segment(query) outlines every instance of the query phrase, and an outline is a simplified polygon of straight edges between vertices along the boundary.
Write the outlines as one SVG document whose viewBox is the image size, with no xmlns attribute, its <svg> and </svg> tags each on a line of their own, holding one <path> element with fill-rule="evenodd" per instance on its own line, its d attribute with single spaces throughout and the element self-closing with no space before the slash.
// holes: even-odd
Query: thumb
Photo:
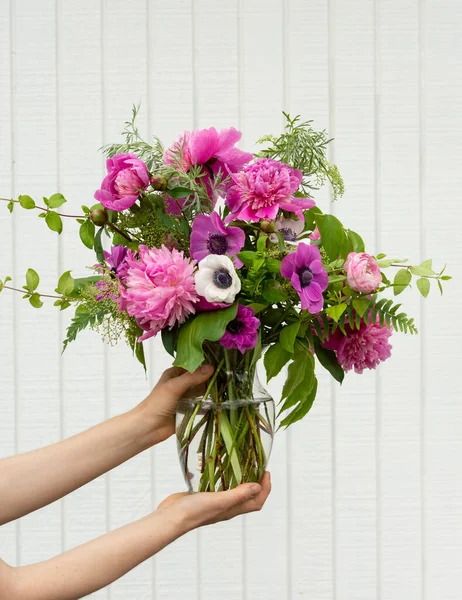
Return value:
<svg viewBox="0 0 462 600">
<path fill-rule="evenodd" d="M 210 365 L 203 365 L 197 369 L 192 373 L 186 372 L 176 377 L 171 378 L 166 384 L 166 386 L 171 392 L 179 397 L 190 388 L 206 381 L 213 373 L 213 367 Z"/>
</svg>

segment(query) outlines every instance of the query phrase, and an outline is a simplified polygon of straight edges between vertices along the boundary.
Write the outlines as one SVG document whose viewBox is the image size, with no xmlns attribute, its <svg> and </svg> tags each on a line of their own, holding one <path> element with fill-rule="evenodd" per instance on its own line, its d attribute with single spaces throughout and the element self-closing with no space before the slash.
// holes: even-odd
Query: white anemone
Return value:
<svg viewBox="0 0 462 600">
<path fill-rule="evenodd" d="M 198 270 L 195 275 L 195 284 L 197 293 L 202 296 L 209 302 L 215 302 L 232 303 L 241 289 L 241 283 L 233 264 L 229 257 L 225 255 L 210 254 L 200 261 L 198 266 Z"/>
</svg>

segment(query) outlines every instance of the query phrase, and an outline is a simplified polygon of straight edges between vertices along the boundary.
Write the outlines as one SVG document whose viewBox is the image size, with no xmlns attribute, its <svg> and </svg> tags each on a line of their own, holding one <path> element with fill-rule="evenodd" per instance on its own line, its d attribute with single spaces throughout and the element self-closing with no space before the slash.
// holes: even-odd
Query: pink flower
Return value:
<svg viewBox="0 0 462 600">
<path fill-rule="evenodd" d="M 302 172 L 273 159 L 259 159 L 254 163 L 232 176 L 232 183 L 227 193 L 226 202 L 231 211 L 226 220 L 227 222 L 237 219 L 245 221 L 258 221 L 262 219 L 275 220 L 280 210 L 295 213 L 299 219 L 303 220 L 303 210 L 311 208 L 315 205 L 313 200 L 306 198 L 295 198 L 294 195 L 302 182 Z"/>
<path fill-rule="evenodd" d="M 146 331 L 139 339 L 140 342 L 153 336 L 166 327 L 172 328 L 176 323 L 182 324 L 189 315 L 196 311 L 194 305 L 199 299 L 195 289 L 193 272 L 197 263 L 184 257 L 183 253 L 174 249 L 170 251 L 164 246 L 150 249 L 143 245 L 139 246 L 139 258 L 132 252 L 126 259 L 129 267 L 125 282 L 127 288 L 122 290 L 122 296 L 125 301 L 125 307 L 129 314 L 135 317 L 139 325 Z"/>
<path fill-rule="evenodd" d="M 308 236 L 310 240 L 317 241 L 321 239 L 321 235 L 319 230 L 317 226 L 316 226 L 312 233 Z"/>
<path fill-rule="evenodd" d="M 191 257 L 199 261 L 209 254 L 227 255 L 233 257 L 241 250 L 245 242 L 245 234 L 243 230 L 237 227 L 225 227 L 218 213 L 213 212 L 209 215 L 198 214 L 194 220 L 190 240 L 190 251 Z M 238 269 L 242 266 L 242 262 L 237 258 L 235 258 L 235 264 Z"/>
<path fill-rule="evenodd" d="M 307 309 L 310 313 L 314 314 L 322 310 L 324 304 L 323 291 L 328 287 L 328 276 L 322 265 L 320 253 L 317 247 L 302 243 L 299 243 L 296 251 L 289 254 L 282 260 L 280 270 L 282 277 L 290 280 L 293 288 L 296 290 L 300 297 L 302 309 Z"/>
<path fill-rule="evenodd" d="M 385 326 L 381 327 L 378 321 L 374 324 L 368 325 L 363 321 L 359 329 L 353 329 L 348 325 L 344 325 L 347 335 L 343 335 L 338 329 L 323 346 L 336 352 L 338 361 L 344 370 L 348 371 L 354 368 L 355 372 L 361 374 L 364 369 L 375 369 L 379 363 L 387 359 L 391 356 L 391 352 L 392 346 L 388 343 L 388 339 L 392 334 L 392 330 Z"/>
<path fill-rule="evenodd" d="M 224 335 L 219 341 L 222 346 L 228 349 L 232 349 L 236 348 L 243 354 L 248 350 L 252 349 L 256 346 L 258 339 L 258 329 L 260 325 L 260 321 L 254 315 L 254 311 L 249 307 L 238 305 L 236 318 L 229 322 Z"/>
<path fill-rule="evenodd" d="M 94 197 L 106 208 L 116 211 L 122 211 L 131 207 L 138 199 L 141 191 L 147 188 L 149 184 L 149 176 L 145 163 L 139 159 L 133 154 L 117 154 L 107 160 L 106 164 L 108 173 L 102 182 L 101 189 L 96 191 Z"/>
<path fill-rule="evenodd" d="M 351 252 L 348 256 L 344 266 L 346 272 L 348 285 L 352 289 L 361 293 L 368 294 L 376 290 L 382 281 L 381 272 L 374 258 L 368 254 Z"/>
<path fill-rule="evenodd" d="M 164 152 L 164 160 L 166 164 L 180 167 L 185 171 L 196 165 L 207 165 L 215 176 L 221 171 L 224 177 L 239 170 L 247 163 L 253 159 L 253 155 L 240 150 L 234 146 L 241 138 L 242 134 L 234 128 L 225 129 L 218 131 L 213 127 L 208 129 L 196 130 L 192 132 L 186 131 L 181 135 L 179 140 Z M 182 165 L 177 165 L 177 155 L 181 151 Z"/>
</svg>

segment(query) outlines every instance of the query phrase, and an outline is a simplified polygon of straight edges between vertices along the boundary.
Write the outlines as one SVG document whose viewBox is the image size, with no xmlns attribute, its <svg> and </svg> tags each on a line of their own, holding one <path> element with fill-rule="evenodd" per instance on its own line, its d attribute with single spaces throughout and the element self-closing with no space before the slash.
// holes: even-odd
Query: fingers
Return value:
<svg viewBox="0 0 462 600">
<path fill-rule="evenodd" d="M 187 390 L 204 382 L 213 374 L 213 367 L 210 365 L 203 365 L 192 373 L 181 370 L 181 374 L 176 375 L 172 374 L 166 381 L 165 385 L 168 390 L 180 398 Z"/>
<path fill-rule="evenodd" d="M 178 492 L 180 493 L 176 493 L 169 496 L 161 502 L 157 508 L 157 510 L 162 509 L 164 509 L 168 507 L 178 500 L 186 496 L 190 496 L 188 492 Z"/>
<path fill-rule="evenodd" d="M 186 372 L 184 369 L 179 367 L 174 366 L 167 369 L 163 372 L 156 385 L 156 387 L 165 383 L 171 379 L 179 376 Z"/>
<path fill-rule="evenodd" d="M 265 503 L 271 491 L 271 479 L 269 471 L 265 473 L 261 481 L 261 489 L 259 493 L 242 503 L 236 505 L 229 509 L 224 513 L 220 515 L 216 522 L 220 520 L 228 520 L 240 515 L 261 510 Z"/>
</svg>

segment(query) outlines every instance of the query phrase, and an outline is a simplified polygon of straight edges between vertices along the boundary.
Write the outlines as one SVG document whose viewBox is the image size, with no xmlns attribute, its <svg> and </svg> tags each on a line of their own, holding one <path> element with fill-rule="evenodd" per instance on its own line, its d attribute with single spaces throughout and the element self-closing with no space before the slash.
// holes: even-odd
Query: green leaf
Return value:
<svg viewBox="0 0 462 600">
<path fill-rule="evenodd" d="M 237 252 L 237 256 L 246 266 L 251 267 L 253 266 L 253 263 L 257 256 L 257 253 L 252 251 L 242 251 L 238 253 Z"/>
<path fill-rule="evenodd" d="M 375 257 L 377 261 L 384 259 L 386 256 L 386 254 L 382 253 L 379 254 Z"/>
<path fill-rule="evenodd" d="M 264 356 L 264 364 L 266 371 L 268 383 L 273 377 L 278 375 L 281 370 L 291 357 L 291 353 L 284 349 L 280 343 L 281 342 L 277 342 L 270 346 Z"/>
<path fill-rule="evenodd" d="M 38 215 L 39 218 L 45 219 L 48 213 L 46 212 L 40 212 Z"/>
<path fill-rule="evenodd" d="M 280 272 L 281 261 L 273 258 L 270 258 L 266 260 L 266 266 L 269 272 L 279 274 Z"/>
<path fill-rule="evenodd" d="M 444 275 L 446 276 L 442 276 L 441 279 L 444 281 L 448 281 L 452 279 L 452 277 L 450 276 Z"/>
<path fill-rule="evenodd" d="M 331 374 L 333 378 L 341 384 L 343 382 L 345 374 L 344 371 L 338 362 L 336 353 L 332 350 L 327 349 L 322 347 L 320 340 L 318 338 L 314 338 L 314 347 L 316 355 L 321 365 Z"/>
<path fill-rule="evenodd" d="M 178 336 L 178 329 L 179 328 L 175 327 L 171 329 L 165 328 L 161 330 L 161 337 L 163 345 L 165 349 L 170 355 L 174 357 L 175 353 Z"/>
<path fill-rule="evenodd" d="M 299 401 L 301 397 L 303 397 L 304 390 L 299 391 L 298 389 L 305 377 L 306 372 L 309 371 L 314 372 L 312 364 L 313 360 L 310 353 L 303 352 L 299 352 L 294 359 L 289 365 L 288 370 L 288 375 L 283 387 L 281 399 L 293 397 L 295 391 L 299 392 L 299 397 L 295 399 L 295 402 Z M 286 404 L 283 410 L 290 407 Z"/>
<path fill-rule="evenodd" d="M 43 306 L 43 302 L 40 299 L 40 295 L 35 293 L 30 296 L 29 299 L 30 304 L 35 308 L 40 308 Z"/>
<path fill-rule="evenodd" d="M 387 268 L 391 266 L 393 264 L 397 263 L 402 264 L 400 263 L 405 263 L 409 260 L 407 259 L 401 259 L 393 258 L 395 259 L 379 260 L 378 259 L 377 263 L 380 268 Z"/>
<path fill-rule="evenodd" d="M 432 269 L 432 259 L 426 259 L 428 260 L 425 260 L 419 265 L 424 268 Z"/>
<path fill-rule="evenodd" d="M 265 300 L 270 303 L 276 303 L 284 301 L 287 297 L 286 293 L 279 282 L 272 280 L 274 281 L 266 281 L 262 291 L 262 295 Z"/>
<path fill-rule="evenodd" d="M 341 223 L 337 218 L 332 215 L 324 214 L 325 215 L 316 214 L 315 219 L 321 234 L 322 245 L 326 251 L 331 260 L 337 259 L 342 253 L 344 246 L 346 237 L 345 232 Z"/>
<path fill-rule="evenodd" d="M 66 201 L 66 200 L 62 194 L 58 193 L 56 193 L 51 196 L 48 200 L 48 206 L 51 208 L 58 208 L 63 205 Z"/>
<path fill-rule="evenodd" d="M 300 328 L 300 322 L 298 321 L 283 328 L 280 333 L 279 338 L 282 348 L 289 352 L 292 353 L 294 352 L 294 345 L 296 337 Z"/>
<path fill-rule="evenodd" d="M 171 198 L 175 199 L 179 199 L 191 196 L 194 192 L 187 188 L 181 187 L 177 187 L 166 191 Z"/>
<path fill-rule="evenodd" d="M 254 311 L 254 314 L 257 314 L 266 308 L 267 308 L 268 305 L 266 304 L 256 303 L 252 303 L 248 305 L 246 305 Z"/>
<path fill-rule="evenodd" d="M 408 269 L 403 268 L 399 270 L 396 274 L 394 280 L 394 294 L 397 295 L 403 292 L 409 284 L 412 278 L 412 276 Z"/>
<path fill-rule="evenodd" d="M 145 372 L 147 371 L 143 344 L 141 341 L 141 343 L 137 341 L 135 343 L 134 354 L 143 367 Z"/>
<path fill-rule="evenodd" d="M 67 296 L 71 294 L 74 290 L 74 280 L 71 275 L 70 276 L 71 271 L 67 271 L 62 274 L 58 282 L 57 287 L 55 291 L 63 295 L 63 296 Z"/>
<path fill-rule="evenodd" d="M 357 298 L 352 300 L 353 307 L 358 314 L 362 318 L 369 307 L 370 305 L 370 300 L 366 298 Z"/>
<path fill-rule="evenodd" d="M 237 302 L 229 307 L 221 310 L 200 313 L 191 318 L 188 322 L 179 328 L 179 332 L 177 348 L 177 355 L 173 364 L 182 367 L 190 372 L 198 368 L 204 359 L 204 355 L 202 345 L 205 340 L 213 341 L 217 341 L 225 334 L 226 325 L 235 318 L 237 311 Z"/>
<path fill-rule="evenodd" d="M 314 382 L 312 387 L 309 393 L 288 416 L 284 418 L 281 422 L 279 427 L 288 427 L 294 423 L 302 419 L 308 413 L 312 406 L 316 397 L 318 383 L 316 378 L 314 378 Z"/>
<path fill-rule="evenodd" d="M 260 252 L 265 252 L 268 236 L 262 233 L 261 233 L 258 238 L 257 243 L 257 251 Z"/>
<path fill-rule="evenodd" d="M 62 220 L 60 216 L 56 213 L 51 211 L 46 213 L 45 220 L 48 226 L 51 230 L 57 232 L 59 235 L 62 231 Z"/>
<path fill-rule="evenodd" d="M 442 294 L 443 296 L 443 288 L 440 280 L 438 279 L 437 281 L 441 296 Z"/>
<path fill-rule="evenodd" d="M 411 266 L 410 269 L 411 273 L 416 276 L 427 277 L 431 277 L 435 275 L 435 273 L 432 269 L 427 267 L 417 266 L 418 267 Z"/>
<path fill-rule="evenodd" d="M 87 219 L 81 226 L 79 230 L 80 239 L 87 248 L 93 249 L 94 244 L 95 230 L 95 226 L 93 222 Z"/>
<path fill-rule="evenodd" d="M 101 227 L 96 234 L 94 238 L 94 247 L 97 259 L 102 265 L 105 261 L 104 253 L 101 240 L 101 236 L 104 229 L 104 227 Z"/>
<path fill-rule="evenodd" d="M 343 303 L 341 304 L 329 307 L 325 309 L 326 314 L 331 317 L 334 321 L 338 322 L 340 318 L 347 308 L 346 304 Z"/>
<path fill-rule="evenodd" d="M 430 283 L 429 279 L 421 278 L 417 280 L 417 286 L 419 290 L 423 297 L 427 297 L 429 293 L 430 289 Z"/>
<path fill-rule="evenodd" d="M 28 291 L 33 291 L 38 287 L 40 280 L 39 276 L 36 271 L 30 268 L 29 268 L 26 274 L 26 283 Z"/>
<path fill-rule="evenodd" d="M 30 196 L 26 195 L 20 195 L 18 198 L 21 207 L 28 210 L 35 208 L 35 202 Z"/>
<path fill-rule="evenodd" d="M 14 209 L 14 204 L 16 203 L 12 200 L 10 200 L 7 205 L 7 207 L 10 213 L 12 213 Z"/>
<path fill-rule="evenodd" d="M 347 234 L 352 246 L 352 251 L 355 252 L 359 253 L 361 252 L 365 252 L 365 246 L 364 242 L 362 238 L 359 234 L 354 231 L 348 229 Z"/>
</svg>

